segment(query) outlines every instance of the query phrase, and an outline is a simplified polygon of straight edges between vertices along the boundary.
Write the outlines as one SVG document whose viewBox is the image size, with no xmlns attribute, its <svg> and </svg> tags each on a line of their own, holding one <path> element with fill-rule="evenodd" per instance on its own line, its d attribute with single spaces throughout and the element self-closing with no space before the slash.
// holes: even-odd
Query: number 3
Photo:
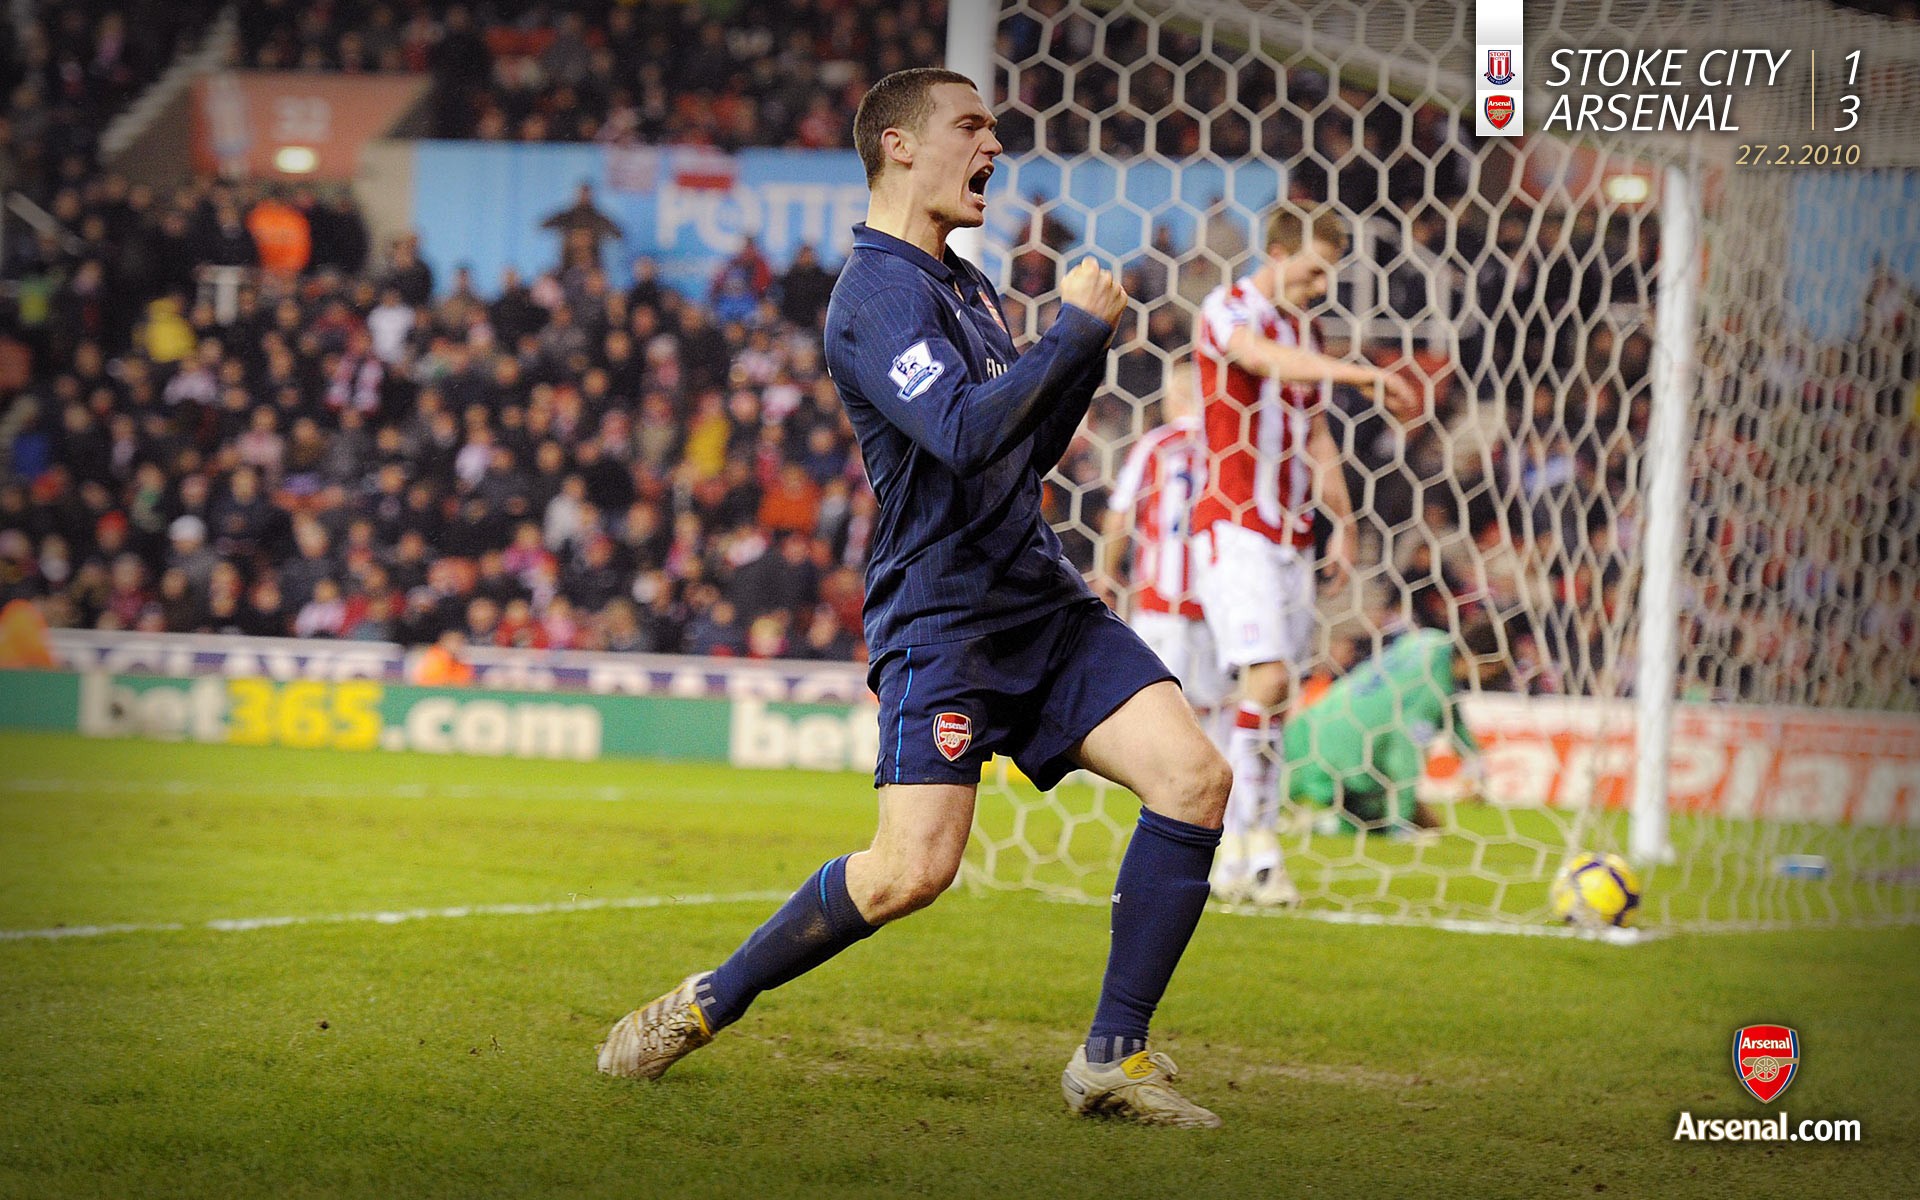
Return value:
<svg viewBox="0 0 1920 1200">
<path fill-rule="evenodd" d="M 1842 96 L 1842 107 L 1845 114 L 1848 118 L 1847 124 L 1835 127 L 1835 133 L 1850 131 L 1859 121 L 1858 112 L 1861 101 L 1858 96 Z"/>
</svg>

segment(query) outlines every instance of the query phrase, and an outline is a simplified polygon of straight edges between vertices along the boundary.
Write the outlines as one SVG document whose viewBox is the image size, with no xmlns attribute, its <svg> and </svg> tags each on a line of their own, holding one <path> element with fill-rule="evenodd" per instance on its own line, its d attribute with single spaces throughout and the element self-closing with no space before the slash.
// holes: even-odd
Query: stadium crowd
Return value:
<svg viewBox="0 0 1920 1200">
<path fill-rule="evenodd" d="M 437 281 L 408 237 L 386 248 L 364 270 L 365 232 L 350 202 L 205 181 L 159 197 L 104 174 L 60 193 L 59 209 L 75 206 L 76 240 L 45 239 L 14 267 L 48 288 L 43 302 L 8 305 L 3 359 L 14 366 L 0 436 L 9 453 L 0 493 L 0 594 L 41 596 L 55 625 L 432 641 L 450 630 L 491 645 L 847 658 L 858 652 L 861 563 L 874 512 L 851 437 L 821 366 L 816 328 L 832 277 L 805 259 L 764 281 L 752 313 L 728 324 L 655 282 L 648 263 L 617 288 L 595 268 L 506 281 L 486 300 L 463 274 Z M 308 220 L 310 260 L 290 274 L 261 267 L 260 218 Z M 210 262 L 255 269 L 225 315 L 179 272 Z"/>
<path fill-rule="evenodd" d="M 126 75 L 81 67 L 134 40 L 122 6 L 77 6 L 47 18 L 7 62 L 15 102 L 0 173 L 51 213 L 60 231 L 9 238 L 0 269 L 0 597 L 41 596 L 57 624 L 431 642 L 448 633 L 486 644 L 829 658 L 859 657 L 860 570 L 874 512 L 855 445 L 821 365 L 817 323 L 832 279 L 810 252 L 779 271 L 748 242 L 710 296 L 681 297 L 642 259 L 629 278 L 608 278 L 591 246 L 532 279 L 436 278 L 410 237 L 374 248 L 349 196 L 206 180 L 163 194 L 98 169 L 88 137 L 209 15 L 190 5 L 140 28 Z M 1433 402 L 1423 413 L 1381 414 L 1356 392 L 1335 393 L 1354 495 L 1367 495 L 1362 608 L 1334 627 L 1331 662 L 1350 663 L 1379 630 L 1500 618 L 1522 678 L 1534 689 L 1617 693 L 1631 684 L 1638 452 L 1648 425 L 1651 347 L 1642 323 L 1608 315 L 1646 309 L 1659 241 L 1654 220 L 1541 210 L 1522 197 L 1496 211 L 1470 192 L 1472 148 L 1449 114 L 1342 90 L 1316 71 L 1245 62 L 1231 79 L 1196 33 L 1114 17 L 1101 27 L 1060 0 L 1033 0 L 1002 20 L 1000 53 L 1021 68 L 1000 128 L 1009 151 L 1264 154 L 1289 163 L 1291 197 L 1305 205 L 1334 198 L 1364 226 L 1387 337 L 1360 328 L 1357 350 L 1419 376 Z M 241 7 L 241 56 L 250 66 L 433 72 L 437 131 L 460 137 L 844 146 L 849 102 L 875 73 L 931 57 L 944 6 L 746 2 L 724 17 L 684 4 L 425 6 L 271 0 Z M 1741 550 L 1723 523 L 1697 532 L 1693 557 L 1692 682 L 1716 696 L 1773 698 L 1779 683 L 1742 639 L 1793 648 L 1866 623 L 1896 684 L 1912 679 L 1914 622 L 1889 616 L 1879 560 L 1834 543 Z M 1187 245 L 1162 228 L 1125 273 L 1143 320 L 1124 335 L 1115 378 L 1049 487 L 1047 505 L 1073 561 L 1089 569 L 1107 481 L 1152 416 L 1164 362 L 1186 351 L 1197 301 L 1246 258 L 1245 226 L 1216 210 Z M 1039 205 L 1008 262 L 1007 306 L 1017 335 L 1046 327 L 1045 296 L 1078 235 Z M 1920 460 L 1910 436 L 1879 442 L 1876 470 L 1848 480 L 1853 510 L 1883 505 Z M 1780 389 L 1833 393 L 1844 362 L 1769 362 Z M 229 310 L 201 299 L 200 268 L 235 267 L 250 281 Z M 1703 462 L 1751 450 L 1752 430 L 1711 423 Z M 1420 333 L 1435 320 L 1457 337 L 1458 359 Z M 1103 59 L 1068 75 L 1047 64 L 1083 59 L 1098 35 Z M 1895 402 L 1880 396 L 1845 403 L 1874 413 Z M 1740 355 L 1769 353 L 1749 330 Z"/>
<path fill-rule="evenodd" d="M 345 2 L 315 6 L 288 0 L 262 0 L 241 7 L 241 60 L 255 68 L 428 72 L 434 77 L 433 133 L 440 138 L 626 143 L 697 142 L 732 149 L 748 146 L 843 147 L 851 141 L 851 115 L 869 83 L 892 70 L 942 59 L 945 0 L 907 0 L 885 4 L 822 0 L 743 0 L 723 5 L 661 0 L 556 4 L 495 0 L 478 6 Z"/>
<path fill-rule="evenodd" d="M 58 180 L 74 186 L 92 172 L 98 139 L 114 116 L 120 112 L 208 27 L 221 6 L 201 0 L 68 0 L 64 3 L 15 5 L 0 25 L 0 92 L 9 98 L 0 118 L 0 196 L 19 188 L 41 190 Z"/>
</svg>

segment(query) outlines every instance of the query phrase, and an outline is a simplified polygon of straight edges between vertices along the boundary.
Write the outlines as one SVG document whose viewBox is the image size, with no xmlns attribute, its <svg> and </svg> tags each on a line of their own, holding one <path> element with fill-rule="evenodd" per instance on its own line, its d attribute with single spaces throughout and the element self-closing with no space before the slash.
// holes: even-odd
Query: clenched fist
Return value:
<svg viewBox="0 0 1920 1200">
<path fill-rule="evenodd" d="M 1117 278 L 1089 257 L 1074 266 L 1061 281 L 1060 294 L 1062 301 L 1079 308 L 1115 327 L 1125 310 L 1128 297 Z"/>
</svg>

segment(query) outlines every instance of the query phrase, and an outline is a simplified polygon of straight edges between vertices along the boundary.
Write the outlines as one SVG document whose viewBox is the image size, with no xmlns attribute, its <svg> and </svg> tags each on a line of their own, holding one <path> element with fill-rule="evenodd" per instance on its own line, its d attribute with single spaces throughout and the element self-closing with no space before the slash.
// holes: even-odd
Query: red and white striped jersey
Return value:
<svg viewBox="0 0 1920 1200">
<path fill-rule="evenodd" d="M 1192 595 L 1193 577 L 1190 551 L 1191 509 L 1205 478 L 1206 450 L 1198 418 L 1183 418 L 1151 430 L 1135 444 L 1124 465 L 1109 500 L 1109 509 L 1130 514 L 1133 520 L 1134 553 L 1131 568 L 1137 611 L 1172 613 L 1198 621 L 1204 613 Z"/>
<path fill-rule="evenodd" d="M 1299 547 L 1312 545 L 1311 465 L 1307 453 L 1310 408 L 1317 398 L 1320 384 L 1283 382 L 1229 361 L 1226 347 L 1235 330 L 1246 325 L 1273 342 L 1318 350 L 1310 324 L 1283 316 L 1247 277 L 1217 288 L 1205 297 L 1198 324 L 1195 357 L 1208 453 L 1207 484 L 1193 512 L 1193 529 L 1203 532 L 1220 520 L 1254 530 L 1274 541 Z"/>
</svg>

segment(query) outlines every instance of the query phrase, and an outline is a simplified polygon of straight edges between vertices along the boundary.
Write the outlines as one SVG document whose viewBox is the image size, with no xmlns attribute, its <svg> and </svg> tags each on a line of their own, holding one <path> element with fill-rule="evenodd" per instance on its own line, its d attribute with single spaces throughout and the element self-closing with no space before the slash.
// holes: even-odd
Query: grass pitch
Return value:
<svg viewBox="0 0 1920 1200">
<path fill-rule="evenodd" d="M 1024 894 L 955 895 L 760 1002 L 748 1019 L 654 1086 L 598 1077 L 592 1048 L 614 1018 L 728 951 L 819 862 L 869 836 L 873 796 L 862 777 L 611 763 L 567 765 L 92 742 L 60 737 L 0 736 L 0 931 L 71 934 L 0 938 L 0 1195 L 45 1196 L 1477 1196 L 1909 1195 L 1919 1162 L 1920 931 L 1681 935 L 1638 947 L 1208 915 L 1162 1009 L 1156 1041 L 1181 1061 L 1191 1093 L 1227 1118 L 1221 1132 L 1149 1131 L 1070 1119 L 1057 1097 L 1058 1072 L 1089 1017 L 1105 952 L 1105 913 Z M 1764 1116 L 1860 1119 L 1860 1145 L 1674 1144 L 1676 1117 Z M 1732 1077 L 1729 1040 L 1736 1025 L 1792 1024 L 1802 1037 L 1800 1077 L 1771 1109 L 1749 1100 Z"/>
</svg>

